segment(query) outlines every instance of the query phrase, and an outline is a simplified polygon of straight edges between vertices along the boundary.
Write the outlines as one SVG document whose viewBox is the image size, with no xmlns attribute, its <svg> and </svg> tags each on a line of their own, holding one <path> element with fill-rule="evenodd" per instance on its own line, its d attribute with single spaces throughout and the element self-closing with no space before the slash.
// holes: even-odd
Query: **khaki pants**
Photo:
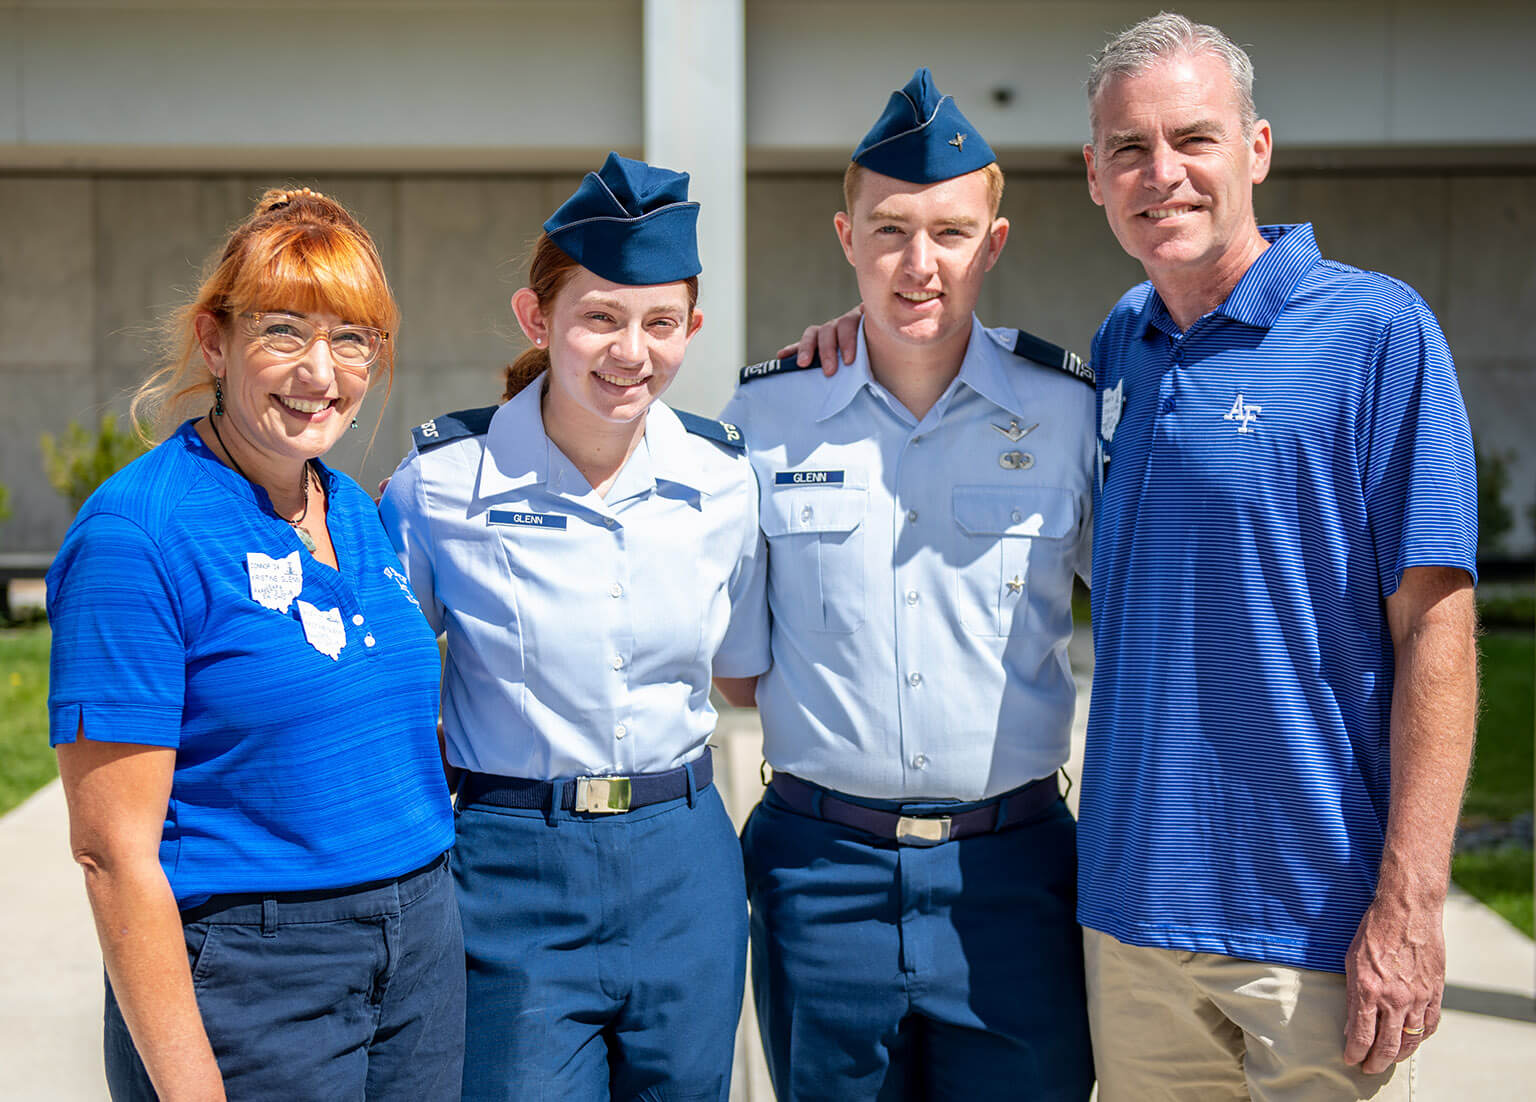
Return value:
<svg viewBox="0 0 1536 1102">
<path fill-rule="evenodd" d="M 1129 946 L 1097 930 L 1084 930 L 1089 1015 L 1101 1102 L 1244 1102 L 1326 1102 L 1363 1099 L 1408 1102 L 1415 1096 L 1413 1058 L 1376 1077 L 1344 1064 L 1345 987 L 1343 974 L 1296 969 L 1212 954 Z"/>
</svg>

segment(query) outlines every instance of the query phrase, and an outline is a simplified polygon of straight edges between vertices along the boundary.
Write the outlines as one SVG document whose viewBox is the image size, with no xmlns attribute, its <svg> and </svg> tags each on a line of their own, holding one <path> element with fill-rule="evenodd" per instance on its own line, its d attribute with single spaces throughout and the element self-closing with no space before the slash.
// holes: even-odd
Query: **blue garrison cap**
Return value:
<svg viewBox="0 0 1536 1102">
<path fill-rule="evenodd" d="M 969 173 L 996 161 L 995 154 L 977 129 L 966 119 L 950 96 L 940 95 L 926 66 L 917 70 L 906 86 L 892 93 L 883 113 L 852 155 L 853 162 L 883 175 L 914 183 L 929 184 Z"/>
<path fill-rule="evenodd" d="M 602 278 L 629 286 L 676 282 L 701 273 L 696 231 L 699 203 L 686 200 L 689 176 L 610 153 L 599 172 L 586 174 L 577 189 L 542 226 L 560 250 Z"/>
</svg>

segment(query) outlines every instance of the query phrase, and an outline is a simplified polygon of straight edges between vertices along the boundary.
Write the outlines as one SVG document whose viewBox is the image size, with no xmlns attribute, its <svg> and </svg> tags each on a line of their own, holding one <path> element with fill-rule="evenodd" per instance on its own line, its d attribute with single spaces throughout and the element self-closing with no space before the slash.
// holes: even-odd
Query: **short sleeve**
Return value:
<svg viewBox="0 0 1536 1102">
<path fill-rule="evenodd" d="M 52 633 L 49 704 L 51 745 L 73 742 L 82 726 L 91 740 L 175 747 L 180 743 L 186 676 L 186 643 L 176 585 L 155 541 L 141 526 L 112 513 L 97 513 L 81 518 L 71 529 L 47 576 L 47 604 Z"/>
<path fill-rule="evenodd" d="M 403 459 L 390 480 L 379 505 L 379 514 L 391 543 L 403 566 L 409 582 L 434 633 L 441 634 L 444 629 L 444 609 L 436 597 L 428 521 L 418 453 L 414 451 Z"/>
<path fill-rule="evenodd" d="M 758 522 L 759 494 L 755 475 L 747 464 L 751 508 L 742 526 L 744 534 L 743 549 L 729 583 L 730 617 L 724 638 L 712 665 L 712 675 L 726 677 L 751 677 L 765 672 L 771 663 L 769 620 L 766 592 L 766 570 L 767 546 Z"/>
<path fill-rule="evenodd" d="M 1364 496 L 1382 595 L 1391 596 L 1404 570 L 1414 566 L 1447 566 L 1465 568 L 1475 581 L 1477 532 L 1476 471 L 1470 432 L 1452 358 L 1435 317 L 1418 298 L 1392 318 L 1380 340 L 1373 391 L 1364 407 L 1366 419 L 1361 464 Z"/>
</svg>

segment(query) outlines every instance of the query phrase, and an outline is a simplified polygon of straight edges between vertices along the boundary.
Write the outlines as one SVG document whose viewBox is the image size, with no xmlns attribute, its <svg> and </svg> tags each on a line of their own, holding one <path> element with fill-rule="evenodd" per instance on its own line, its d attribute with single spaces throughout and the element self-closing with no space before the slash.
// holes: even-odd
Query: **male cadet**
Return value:
<svg viewBox="0 0 1536 1102">
<path fill-rule="evenodd" d="M 1073 572 L 1087 573 L 1094 454 L 1091 375 L 1073 355 L 1017 330 L 987 330 L 972 314 L 984 277 L 1003 250 L 1009 223 L 996 215 L 1004 181 L 985 140 L 920 68 L 860 144 L 845 177 L 846 210 L 833 220 L 845 255 L 856 270 L 864 311 L 854 362 L 830 378 L 784 359 L 748 367 L 722 418 L 742 427 L 761 489 L 761 524 L 768 541 L 773 668 L 754 684 L 774 778 L 743 832 L 752 921 L 754 994 L 774 1085 L 780 1099 L 1086 1099 L 1092 1080 L 1075 906 L 1075 825 L 1058 793 L 1056 773 L 1067 757 L 1075 690 L 1067 659 Z M 734 703 L 753 701 L 753 681 L 722 682 Z"/>
<path fill-rule="evenodd" d="M 1096 1061 L 1103 1099 L 1300 1099 L 1409 1098 L 1413 1068 L 1394 1069 L 1437 1027 L 1443 984 L 1442 914 L 1453 831 L 1470 756 L 1476 695 L 1473 596 L 1476 531 L 1473 449 L 1451 357 L 1433 314 L 1409 286 L 1320 257 L 1310 224 L 1257 227 L 1251 196 L 1271 164 L 1271 126 L 1254 116 L 1251 60 L 1217 29 L 1162 13 L 1109 42 L 1087 82 L 1093 141 L 1084 148 L 1089 188 L 1119 242 L 1150 276 L 1121 299 L 1094 338 L 1101 458 L 1092 590 L 1096 665 L 1081 797 L 1080 886 Z"/>
</svg>

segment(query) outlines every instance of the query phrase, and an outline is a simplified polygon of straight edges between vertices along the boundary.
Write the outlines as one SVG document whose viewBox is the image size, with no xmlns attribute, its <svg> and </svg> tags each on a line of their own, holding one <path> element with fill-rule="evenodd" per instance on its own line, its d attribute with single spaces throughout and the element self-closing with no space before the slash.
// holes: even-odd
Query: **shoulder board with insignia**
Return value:
<svg viewBox="0 0 1536 1102">
<path fill-rule="evenodd" d="M 1090 386 L 1095 386 L 1095 374 L 1091 365 L 1084 361 L 1078 355 L 1058 346 L 1019 329 L 1012 351 L 1017 355 L 1059 370 L 1076 378 Z"/>
<path fill-rule="evenodd" d="M 744 450 L 745 444 L 742 433 L 736 425 L 674 409 L 673 412 L 688 432 L 708 438 L 733 449 Z"/>
<path fill-rule="evenodd" d="M 488 406 L 441 415 L 413 428 L 412 435 L 418 452 L 422 452 L 456 439 L 486 434 L 492 418 L 499 406 Z"/>
<path fill-rule="evenodd" d="M 799 365 L 793 355 L 778 359 L 773 359 L 743 367 L 739 373 L 739 384 L 745 384 L 754 380 L 774 375 L 820 367 L 819 355 L 813 354 L 811 363 L 807 365 Z"/>
</svg>

